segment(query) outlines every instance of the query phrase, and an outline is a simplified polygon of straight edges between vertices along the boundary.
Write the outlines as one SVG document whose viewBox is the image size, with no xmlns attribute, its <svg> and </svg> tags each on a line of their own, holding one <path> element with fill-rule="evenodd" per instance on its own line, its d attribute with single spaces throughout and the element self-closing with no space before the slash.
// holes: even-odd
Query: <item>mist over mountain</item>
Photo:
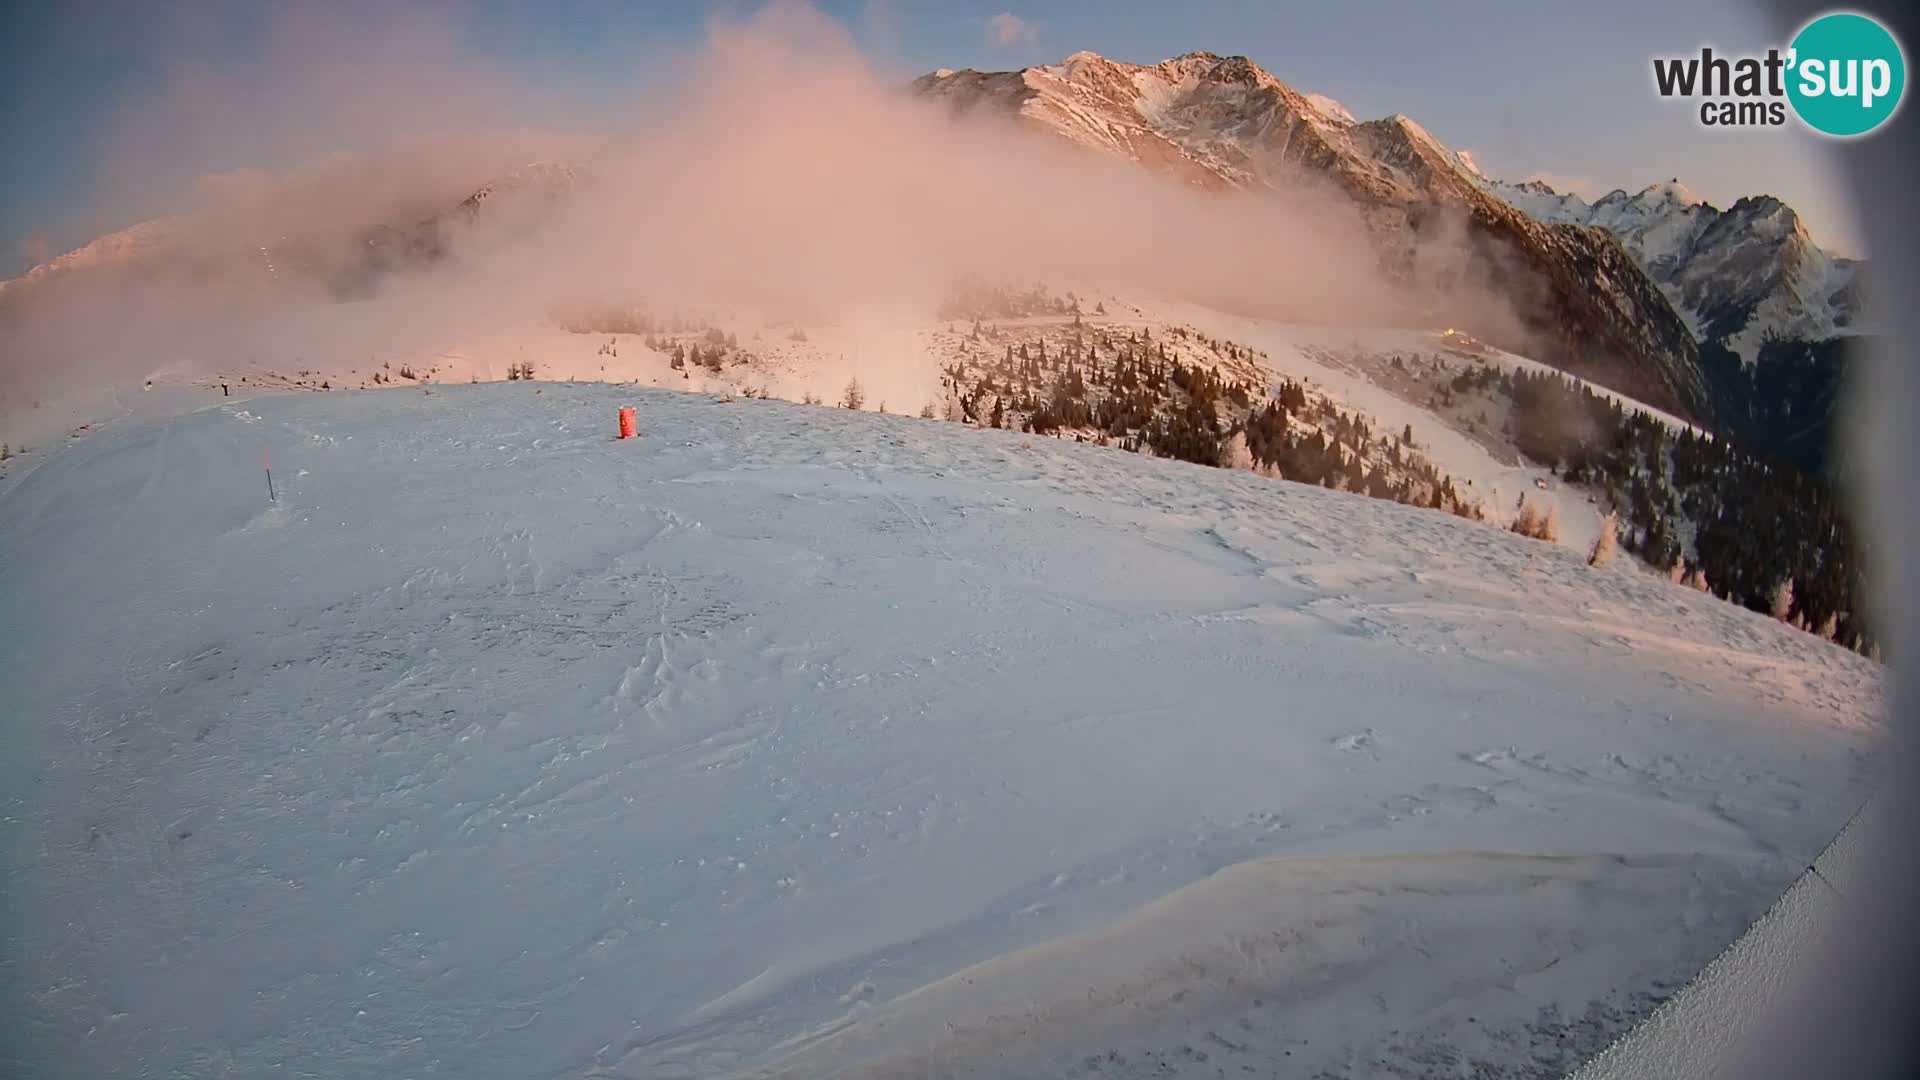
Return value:
<svg viewBox="0 0 1920 1080">
<path fill-rule="evenodd" d="M 1194 52 L 1153 65 L 1122 64 L 1089 52 L 1014 72 L 934 71 L 901 88 L 876 72 L 842 31 L 804 9 L 780 8 L 716 28 L 702 51 L 677 68 L 662 101 L 616 130 L 384 142 L 281 174 L 245 171 L 206 177 L 193 209 L 108 235 L 0 285 L 0 324 L 19 344 L 0 376 L 0 411 L 36 407 L 83 364 L 118 366 L 136 348 L 121 377 L 185 357 L 271 351 L 277 324 L 327 322 L 344 347 L 377 352 L 489 323 L 542 322 L 554 305 L 582 302 L 739 303 L 855 318 L 874 310 L 930 309 L 955 278 L 970 275 L 1128 288 L 1296 322 L 1457 327 L 1696 421 L 1739 423 L 1769 394 L 1742 387 L 1724 351 L 1750 364 L 1764 341 L 1820 342 L 1858 324 L 1856 265 L 1821 253 L 1790 208 L 1762 196 L 1719 212 L 1672 184 L 1589 204 L 1541 185 L 1493 181 L 1406 115 L 1361 122 L 1328 97 L 1296 91 L 1249 59 Z"/>
<path fill-rule="evenodd" d="M 801 8 L 779 6 L 744 22 L 720 23 L 647 107 L 603 131 L 379 140 L 282 173 L 254 172 L 206 183 L 186 212 L 107 236 L 8 283 L 0 296 L 0 322 L 11 344 L 0 370 L 0 413 L 30 412 L 72 390 L 138 379 L 160 366 L 293 356 L 387 352 L 511 326 L 544 325 L 555 303 L 739 304 L 850 321 L 897 310 L 929 316 L 956 279 L 970 275 L 1171 295 L 1245 312 L 1362 325 L 1432 325 L 1432 297 L 1380 269 L 1361 210 L 1337 192 L 1301 190 L 1280 198 L 1194 189 L 1010 125 L 954 120 L 876 71 L 837 24 Z M 1453 286 L 1454 304 L 1518 325 L 1514 302 L 1496 289 Z"/>
<path fill-rule="evenodd" d="M 1467 324 L 1489 339 L 1685 415 L 1706 418 L 1710 399 L 1692 337 L 1677 313 L 1604 230 L 1541 223 L 1488 191 L 1472 159 L 1451 151 L 1407 115 L 1359 123 L 1338 104 L 1291 88 L 1247 58 L 1194 53 L 1149 66 L 1123 64 L 1083 51 L 1058 64 L 1007 72 L 937 71 L 916 81 L 915 89 L 965 115 L 998 114 L 1097 154 L 1120 157 L 1194 187 L 1260 192 L 1284 200 L 1304 189 L 1335 192 L 1359 211 L 1384 272 L 1430 295 L 1445 322 Z M 1460 295 L 1507 297 L 1509 321 Z"/>
</svg>

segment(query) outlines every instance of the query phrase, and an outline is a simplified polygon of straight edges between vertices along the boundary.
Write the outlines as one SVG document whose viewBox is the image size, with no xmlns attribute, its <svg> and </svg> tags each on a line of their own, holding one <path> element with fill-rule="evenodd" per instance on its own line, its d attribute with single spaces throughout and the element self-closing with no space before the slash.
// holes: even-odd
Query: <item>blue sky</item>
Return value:
<svg viewBox="0 0 1920 1080">
<path fill-rule="evenodd" d="M 1490 174 L 1517 179 L 1537 174 L 1592 195 L 1677 177 L 1718 206 L 1745 194 L 1772 193 L 1799 209 L 1818 242 L 1847 254 L 1865 248 L 1827 144 L 1794 128 L 1708 133 L 1687 104 L 1658 100 L 1651 91 L 1650 56 L 1684 54 L 1706 44 L 1729 51 L 1760 51 L 1784 36 L 1735 0 L 1578 5 L 1486 0 L 1303 5 L 1205 0 L 1183 5 L 1127 0 L 1045 3 L 824 0 L 814 6 L 846 25 L 878 67 L 904 77 L 937 67 L 1019 68 L 1087 48 L 1123 61 L 1150 62 L 1191 50 L 1248 55 L 1295 88 L 1331 95 L 1363 119 L 1406 112 L 1454 148 L 1470 150 Z M 302 148 L 352 141 L 351 125 L 299 133 L 304 118 L 327 110 L 327 101 L 286 102 L 257 133 L 239 123 L 218 141 L 177 139 L 166 125 L 182 113 L 145 110 L 157 99 L 176 100 L 183 81 L 210 81 L 233 94 L 271 96 L 280 73 L 261 57 L 315 32 L 314 11 L 323 11 L 344 42 L 403 40 L 387 28 L 397 11 L 411 34 L 432 40 L 440 62 L 514 84 L 514 122 L 587 124 L 644 97 L 666 60 L 697 49 L 709 17 L 758 4 L 670 2 L 347 4 L 313 8 L 298 31 L 282 26 L 288 7 L 211 0 L 179 7 L 83 0 L 12 11 L 0 43 L 0 120 L 8 157 L 0 181 L 0 267 L 15 273 L 41 250 L 56 254 L 103 232 L 183 204 L 196 173 L 245 167 L 284 168 L 292 132 Z M 135 177 L 109 167 L 130 137 L 181 148 L 174 156 L 149 157 Z M 353 87 L 352 48 L 328 52 L 342 88 Z M 399 122 L 412 114 L 398 101 L 368 104 Z"/>
</svg>

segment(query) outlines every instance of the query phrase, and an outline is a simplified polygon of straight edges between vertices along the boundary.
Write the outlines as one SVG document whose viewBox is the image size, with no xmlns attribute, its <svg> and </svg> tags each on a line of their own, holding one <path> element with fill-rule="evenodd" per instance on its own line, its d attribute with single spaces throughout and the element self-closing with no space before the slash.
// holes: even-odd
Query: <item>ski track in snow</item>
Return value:
<svg viewBox="0 0 1920 1080">
<path fill-rule="evenodd" d="M 1690 974 L 1772 900 L 1860 803 L 1882 702 L 1878 672 L 1853 653 L 1663 580 L 1436 512 L 1109 450 L 897 417 L 614 387 L 509 383 L 409 392 L 271 396 L 106 428 L 51 452 L 0 499 L 0 597 L 5 599 L 0 1003 L 9 1076 L 1001 1076 L 1403 1075 L 1572 1064 Z M 613 440 L 615 406 L 638 403 L 643 438 Z M 261 452 L 271 452 L 279 502 L 266 502 Z"/>
</svg>

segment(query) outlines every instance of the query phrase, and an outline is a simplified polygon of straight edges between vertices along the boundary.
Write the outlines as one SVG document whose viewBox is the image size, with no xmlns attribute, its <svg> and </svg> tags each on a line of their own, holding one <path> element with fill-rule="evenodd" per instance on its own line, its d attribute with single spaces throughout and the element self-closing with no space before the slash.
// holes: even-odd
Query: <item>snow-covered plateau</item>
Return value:
<svg viewBox="0 0 1920 1080">
<path fill-rule="evenodd" d="M 0 497 L 0 1013 L 13 1018 L 0 1067 L 8 1076 L 671 1077 L 1556 1075 L 1584 1059 L 1691 976 L 1780 895 L 1863 801 L 1884 698 L 1878 667 L 1813 635 L 1638 570 L 1433 510 L 1052 438 L 776 401 L 558 381 L 222 398 L 198 388 L 192 409 L 159 410 L 172 388 L 132 393 L 127 411 L 43 450 Z M 614 439 L 616 408 L 637 405 L 641 437 Z"/>
</svg>

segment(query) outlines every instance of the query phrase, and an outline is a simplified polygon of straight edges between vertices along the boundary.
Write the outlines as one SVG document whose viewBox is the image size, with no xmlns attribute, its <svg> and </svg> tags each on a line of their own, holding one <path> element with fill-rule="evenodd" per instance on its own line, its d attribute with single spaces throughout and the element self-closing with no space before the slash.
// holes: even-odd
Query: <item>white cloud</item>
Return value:
<svg viewBox="0 0 1920 1080">
<path fill-rule="evenodd" d="M 1034 46 L 1038 43 L 1039 26 L 1009 12 L 1001 12 L 986 21 L 986 32 L 989 42 L 996 47 Z"/>
</svg>

